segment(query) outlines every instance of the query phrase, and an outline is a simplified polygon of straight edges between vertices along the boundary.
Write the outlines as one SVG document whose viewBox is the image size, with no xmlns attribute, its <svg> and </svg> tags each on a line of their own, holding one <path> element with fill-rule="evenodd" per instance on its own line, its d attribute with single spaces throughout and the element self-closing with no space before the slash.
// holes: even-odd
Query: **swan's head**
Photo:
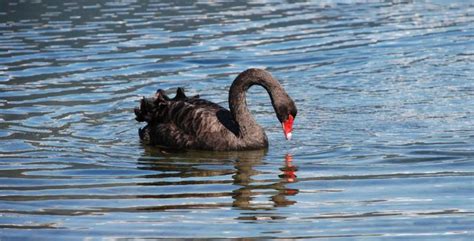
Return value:
<svg viewBox="0 0 474 241">
<path fill-rule="evenodd" d="M 292 136 L 293 124 L 295 118 L 297 114 L 297 109 L 293 101 L 289 96 L 284 103 L 285 104 L 280 104 L 275 108 L 277 116 L 282 125 L 283 130 L 286 140 L 290 140 Z"/>
</svg>

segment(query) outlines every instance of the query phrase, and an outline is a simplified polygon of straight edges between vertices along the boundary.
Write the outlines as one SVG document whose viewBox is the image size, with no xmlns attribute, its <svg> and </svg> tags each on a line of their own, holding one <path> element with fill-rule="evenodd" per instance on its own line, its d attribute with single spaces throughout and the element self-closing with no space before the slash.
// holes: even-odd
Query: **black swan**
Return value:
<svg viewBox="0 0 474 241">
<path fill-rule="evenodd" d="M 149 98 L 143 98 L 139 108 L 135 108 L 136 121 L 148 123 L 144 128 L 139 129 L 139 136 L 143 143 L 162 146 L 174 149 L 191 149 L 221 151 L 233 151 L 263 149 L 268 147 L 268 139 L 262 127 L 257 123 L 247 107 L 246 98 L 246 91 L 253 85 L 263 86 L 269 93 L 277 118 L 281 122 L 286 139 L 291 139 L 293 122 L 298 110 L 293 101 L 280 84 L 269 72 L 261 69 L 248 69 L 238 75 L 231 85 L 229 92 L 229 110 L 215 103 L 199 98 L 199 96 L 187 97 L 182 88 L 178 88 L 175 98 L 169 98 L 163 90 L 158 90 L 154 96 Z"/>
</svg>

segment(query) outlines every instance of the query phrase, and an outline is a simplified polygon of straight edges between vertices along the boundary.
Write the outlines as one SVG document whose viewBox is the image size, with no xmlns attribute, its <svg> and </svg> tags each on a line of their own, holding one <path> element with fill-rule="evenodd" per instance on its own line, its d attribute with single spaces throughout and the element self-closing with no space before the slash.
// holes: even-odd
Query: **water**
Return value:
<svg viewBox="0 0 474 241">
<path fill-rule="evenodd" d="M 418 2 L 327 1 L 282 3 L 278 1 L 235 2 L 113 1 L 40 1 L 1 1 L 0 11 L 0 240 L 20 240 L 146 238 L 315 238 L 341 240 L 472 240 L 474 235 L 474 70 L 474 5 L 468 1 L 422 1 Z M 133 110 L 141 96 L 151 95 L 158 88 L 173 90 L 178 87 L 226 106 L 228 86 L 238 73 L 249 67 L 264 67 L 278 77 L 299 108 L 292 141 L 286 142 L 267 95 L 262 88 L 252 88 L 247 99 L 257 119 L 266 129 L 271 144 L 268 151 L 237 153 L 188 152 L 172 153 L 140 145 L 137 131 L 143 124 L 134 121 Z"/>
</svg>

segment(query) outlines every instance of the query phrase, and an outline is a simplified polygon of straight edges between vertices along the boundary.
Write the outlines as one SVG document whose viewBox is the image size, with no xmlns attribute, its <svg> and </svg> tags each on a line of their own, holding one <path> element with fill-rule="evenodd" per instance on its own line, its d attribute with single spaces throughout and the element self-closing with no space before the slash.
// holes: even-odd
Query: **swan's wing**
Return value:
<svg viewBox="0 0 474 241">
<path fill-rule="evenodd" d="M 222 108 L 218 105 L 207 100 L 199 99 L 198 95 L 191 97 L 186 96 L 183 88 L 178 88 L 175 98 L 169 98 L 166 94 L 164 90 L 160 89 L 157 90 L 154 96 L 147 98 L 143 97 L 140 103 L 140 106 L 134 109 L 136 117 L 135 119 L 140 122 L 155 123 L 163 123 L 168 122 L 173 119 L 174 116 L 183 114 L 180 112 L 187 112 L 193 109 L 201 109 L 212 111 Z"/>
<path fill-rule="evenodd" d="M 228 111 L 220 106 L 212 102 L 201 99 L 188 99 L 184 101 L 170 101 L 167 106 L 166 112 L 167 122 L 172 123 L 188 135 L 195 136 L 199 138 L 206 138 L 205 136 L 210 133 L 218 132 L 223 128 L 222 124 L 217 116 L 218 111 Z"/>
<path fill-rule="evenodd" d="M 222 150 L 226 149 L 230 146 L 236 146 L 239 141 L 239 127 L 232 117 L 230 111 L 215 103 L 202 99 L 197 96 L 191 97 L 187 97 L 182 88 L 178 88 L 175 98 L 169 98 L 163 90 L 158 90 L 153 97 L 142 99 L 139 107 L 135 109 L 136 120 L 140 122 L 145 122 L 149 124 L 139 131 L 140 137 L 144 143 L 160 145 L 176 148 L 189 148 Z"/>
</svg>

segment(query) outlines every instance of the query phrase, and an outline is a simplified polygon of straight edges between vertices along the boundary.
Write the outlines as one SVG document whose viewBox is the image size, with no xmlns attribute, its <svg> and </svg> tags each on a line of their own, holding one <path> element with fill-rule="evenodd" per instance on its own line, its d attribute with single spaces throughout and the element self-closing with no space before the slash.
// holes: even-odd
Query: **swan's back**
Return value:
<svg viewBox="0 0 474 241">
<path fill-rule="evenodd" d="M 188 98 L 180 87 L 175 98 L 170 98 L 160 89 L 154 97 L 146 98 L 142 98 L 140 108 L 135 108 L 136 120 L 142 122 L 148 122 L 145 127 L 139 130 L 140 137 L 145 144 L 157 145 L 179 149 L 231 150 L 239 150 L 244 149 L 245 144 L 239 136 L 239 127 L 232 117 L 230 111 L 215 103 L 202 99 L 197 96 Z"/>
</svg>

